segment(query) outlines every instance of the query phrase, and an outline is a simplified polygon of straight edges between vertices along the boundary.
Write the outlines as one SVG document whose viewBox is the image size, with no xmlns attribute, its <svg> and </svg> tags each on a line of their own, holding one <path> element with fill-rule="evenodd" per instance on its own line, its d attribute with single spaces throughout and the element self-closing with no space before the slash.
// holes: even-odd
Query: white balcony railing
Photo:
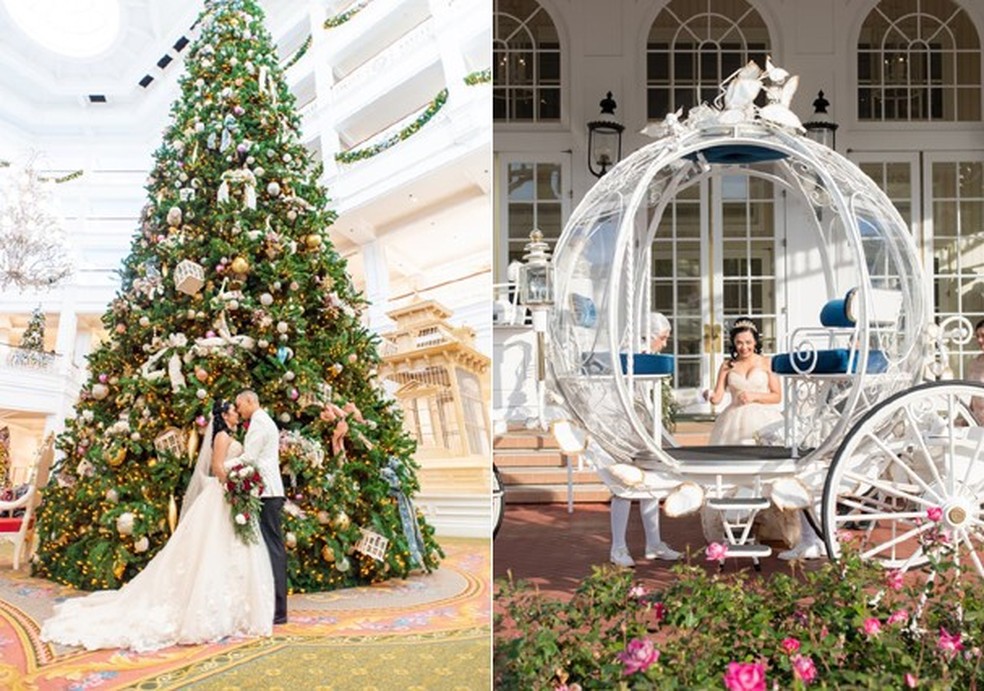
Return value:
<svg viewBox="0 0 984 691">
<path fill-rule="evenodd" d="M 375 57 L 353 71 L 338 82 L 333 88 L 336 98 L 340 98 L 355 89 L 377 81 L 380 74 L 391 69 L 395 65 L 405 62 L 408 56 L 418 50 L 433 47 L 436 39 L 432 21 L 425 21 L 410 30 L 407 34 L 384 50 Z"/>
</svg>

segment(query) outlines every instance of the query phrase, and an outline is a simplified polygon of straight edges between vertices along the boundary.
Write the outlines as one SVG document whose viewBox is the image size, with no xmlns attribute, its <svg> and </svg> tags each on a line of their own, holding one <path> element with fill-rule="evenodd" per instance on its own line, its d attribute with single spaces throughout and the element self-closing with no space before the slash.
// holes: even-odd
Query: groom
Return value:
<svg viewBox="0 0 984 691">
<path fill-rule="evenodd" d="M 250 422 L 245 439 L 242 460 L 255 465 L 263 480 L 262 509 L 260 517 L 260 528 L 269 554 L 274 576 L 275 596 L 274 625 L 287 623 L 286 570 L 286 555 L 281 526 L 283 505 L 285 501 L 279 461 L 279 433 L 275 424 L 266 411 L 261 408 L 257 394 L 251 390 L 244 390 L 236 397 L 236 410 L 242 418 Z"/>
</svg>

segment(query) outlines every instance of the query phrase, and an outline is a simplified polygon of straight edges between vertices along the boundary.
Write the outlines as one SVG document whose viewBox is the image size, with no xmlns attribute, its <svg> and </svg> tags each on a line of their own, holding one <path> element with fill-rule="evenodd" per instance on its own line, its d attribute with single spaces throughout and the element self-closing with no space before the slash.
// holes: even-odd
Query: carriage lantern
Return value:
<svg viewBox="0 0 984 691">
<path fill-rule="evenodd" d="M 549 245 L 544 241 L 542 232 L 538 229 L 534 229 L 530 234 L 530 241 L 525 247 L 526 253 L 523 258 L 526 262 L 520 267 L 519 280 L 520 301 L 523 305 L 529 308 L 534 315 L 534 327 L 536 328 L 538 321 L 543 320 L 543 326 L 541 330 L 545 330 L 545 316 L 538 319 L 538 315 L 544 315 L 554 302 L 554 282 L 553 277 L 554 269 L 550 262 Z"/>
</svg>

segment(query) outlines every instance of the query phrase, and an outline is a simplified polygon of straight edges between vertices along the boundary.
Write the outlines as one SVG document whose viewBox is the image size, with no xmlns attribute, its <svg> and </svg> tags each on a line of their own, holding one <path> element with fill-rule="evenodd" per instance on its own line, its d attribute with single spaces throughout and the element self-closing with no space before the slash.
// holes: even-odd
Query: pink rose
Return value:
<svg viewBox="0 0 984 691">
<path fill-rule="evenodd" d="M 727 545 L 721 543 L 713 542 L 706 547 L 706 559 L 709 561 L 723 561 L 727 556 Z"/>
<path fill-rule="evenodd" d="M 918 679 L 914 675 L 910 673 L 906 673 L 904 676 L 905 685 L 909 688 L 916 688 L 918 685 Z"/>
<path fill-rule="evenodd" d="M 629 675 L 639 672 L 643 672 L 657 662 L 660 654 L 651 640 L 634 638 L 628 644 L 625 650 L 617 655 L 618 659 L 624 664 L 623 673 Z"/>
<path fill-rule="evenodd" d="M 908 619 L 908 612 L 903 609 L 895 612 L 888 618 L 886 622 L 889 626 L 897 623 L 905 623 Z"/>
<path fill-rule="evenodd" d="M 871 617 L 865 620 L 863 624 L 863 631 L 869 636 L 877 636 L 880 632 L 881 624 L 878 618 Z"/>
<path fill-rule="evenodd" d="M 958 652 L 964 648 L 962 641 L 962 634 L 958 632 L 954 634 L 950 634 L 945 628 L 941 627 L 938 642 L 938 648 L 948 657 L 952 657 Z"/>
<path fill-rule="evenodd" d="M 781 646 L 784 651 L 788 655 L 798 652 L 801 646 L 800 641 L 793 637 L 788 637 L 782 640 Z"/>
<path fill-rule="evenodd" d="M 926 513 L 929 520 L 934 522 L 938 522 L 942 519 L 943 515 L 943 511 L 941 507 L 933 506 L 928 508 Z"/>
<path fill-rule="evenodd" d="M 644 597 L 648 593 L 644 586 L 640 585 L 636 585 L 631 588 L 628 594 L 630 598 L 640 599 Z"/>
<path fill-rule="evenodd" d="M 765 670 L 764 665 L 757 663 L 745 663 L 733 662 L 728 665 L 724 678 L 725 685 L 728 691 L 766 691 Z"/>
<path fill-rule="evenodd" d="M 809 684 L 816 679 L 817 675 L 816 667 L 811 657 L 796 654 L 791 659 L 795 679 L 796 678 L 804 682 L 804 684 Z"/>
<path fill-rule="evenodd" d="M 899 570 L 893 570 L 888 572 L 886 576 L 888 587 L 894 590 L 899 590 L 904 586 L 903 577 L 903 572 Z"/>
</svg>

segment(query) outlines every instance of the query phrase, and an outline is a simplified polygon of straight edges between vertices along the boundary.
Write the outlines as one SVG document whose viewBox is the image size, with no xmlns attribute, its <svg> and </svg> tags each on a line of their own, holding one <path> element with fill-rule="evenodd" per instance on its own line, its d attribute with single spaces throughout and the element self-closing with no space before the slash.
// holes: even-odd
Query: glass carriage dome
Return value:
<svg viewBox="0 0 984 691">
<path fill-rule="evenodd" d="M 810 251 L 799 269 L 803 283 L 775 345 L 787 354 L 773 358 L 773 370 L 783 357 L 787 375 L 824 382 L 834 350 L 840 358 L 839 386 L 828 387 L 823 397 L 812 401 L 808 429 L 783 431 L 785 446 L 811 453 L 830 448 L 865 407 L 917 381 L 922 363 L 922 330 L 926 322 L 921 273 L 910 230 L 884 193 L 852 162 L 801 134 L 802 128 L 788 107 L 793 91 L 765 72 L 748 74 L 746 67 L 724 86 L 716 104 L 693 108 L 684 122 L 671 114 L 659 127 L 658 138 L 617 165 L 590 190 L 571 217 L 555 250 L 556 302 L 549 327 L 552 380 L 570 412 L 617 462 L 655 460 L 673 465 L 676 461 L 664 451 L 654 400 L 640 392 L 647 377 L 673 373 L 673 357 L 636 355 L 647 336 L 655 267 L 672 266 L 671 258 L 658 256 L 673 244 L 654 242 L 673 200 L 712 176 L 741 176 L 768 181 L 785 202 L 785 233 Z M 769 104 L 753 105 L 762 88 Z"/>
</svg>

